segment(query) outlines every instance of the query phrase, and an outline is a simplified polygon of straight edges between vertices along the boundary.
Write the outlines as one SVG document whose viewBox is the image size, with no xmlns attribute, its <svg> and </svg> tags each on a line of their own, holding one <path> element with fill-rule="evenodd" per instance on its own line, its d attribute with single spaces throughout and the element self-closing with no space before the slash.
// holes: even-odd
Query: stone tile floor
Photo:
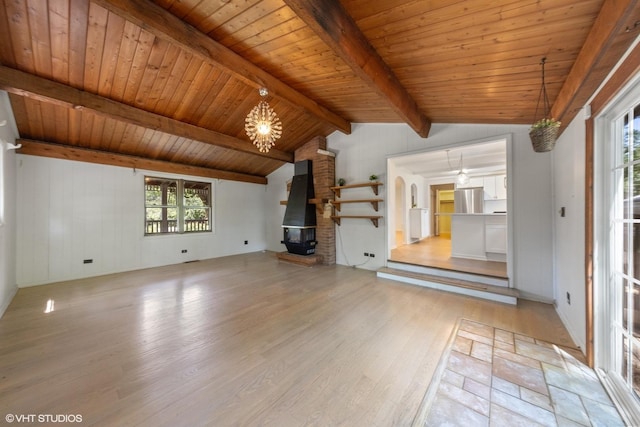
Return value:
<svg viewBox="0 0 640 427">
<path fill-rule="evenodd" d="M 623 422 L 594 372 L 580 361 L 559 347 L 533 338 L 464 319 L 459 324 L 449 352 L 445 354 L 426 398 L 426 426 L 528 426 L 624 426 Z"/>
</svg>

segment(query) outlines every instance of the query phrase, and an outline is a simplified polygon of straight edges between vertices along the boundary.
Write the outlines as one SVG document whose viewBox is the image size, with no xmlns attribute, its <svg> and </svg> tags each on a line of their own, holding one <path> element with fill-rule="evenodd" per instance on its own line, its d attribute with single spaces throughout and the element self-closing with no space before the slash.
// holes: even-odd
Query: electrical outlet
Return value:
<svg viewBox="0 0 640 427">
<path fill-rule="evenodd" d="M 248 240 L 244 240 L 244 244 L 247 245 L 248 244 Z"/>
<path fill-rule="evenodd" d="M 567 304 L 571 305 L 571 296 L 569 292 L 566 293 Z"/>
<path fill-rule="evenodd" d="M 369 256 L 373 258 L 374 256 L 375 258 L 375 254 L 374 253 L 370 253 Z"/>
<path fill-rule="evenodd" d="M 369 257 L 369 253 L 368 252 L 364 252 L 364 256 L 367 257 Z"/>
<path fill-rule="evenodd" d="M 85 264 L 89 264 L 93 263 L 93 259 L 84 259 L 83 262 Z"/>
<path fill-rule="evenodd" d="M 187 249 L 183 249 L 182 251 L 181 249 L 181 253 L 187 253 L 188 252 Z"/>
</svg>

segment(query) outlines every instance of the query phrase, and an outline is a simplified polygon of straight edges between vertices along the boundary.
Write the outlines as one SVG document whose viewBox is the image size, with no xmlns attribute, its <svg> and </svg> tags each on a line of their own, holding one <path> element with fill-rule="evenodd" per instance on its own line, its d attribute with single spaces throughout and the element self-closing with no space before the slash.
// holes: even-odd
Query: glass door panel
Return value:
<svg viewBox="0 0 640 427">
<path fill-rule="evenodd" d="M 640 278 L 640 104 L 620 115 L 613 124 L 615 146 L 613 151 L 611 174 L 612 189 L 611 198 L 612 205 L 611 214 L 610 245 L 611 263 L 610 288 L 612 305 L 610 323 L 612 332 L 611 341 L 611 359 L 613 363 L 612 369 L 626 385 L 630 393 L 640 397 L 640 323 Z"/>
</svg>

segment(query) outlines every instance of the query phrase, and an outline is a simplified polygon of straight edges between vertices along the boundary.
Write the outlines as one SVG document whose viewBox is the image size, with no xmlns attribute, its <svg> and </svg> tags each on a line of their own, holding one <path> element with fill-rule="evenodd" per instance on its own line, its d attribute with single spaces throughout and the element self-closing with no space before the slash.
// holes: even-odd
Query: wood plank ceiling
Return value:
<svg viewBox="0 0 640 427">
<path fill-rule="evenodd" d="M 502 123 L 529 124 L 534 121 L 540 85 L 540 58 L 547 57 L 547 88 L 555 116 L 568 123 L 637 35 L 640 8 L 635 0 L 102 0 L 0 0 L 0 88 L 8 91 L 25 153 L 259 183 L 266 183 L 266 176 L 293 158 L 294 150 L 316 136 L 326 136 L 335 131 L 350 133 L 351 123 L 404 122 L 425 138 L 432 123 Z M 259 101 L 258 87 L 269 88 L 269 102 L 283 122 L 283 136 L 268 154 L 259 153 L 244 133 L 244 117 Z"/>
</svg>

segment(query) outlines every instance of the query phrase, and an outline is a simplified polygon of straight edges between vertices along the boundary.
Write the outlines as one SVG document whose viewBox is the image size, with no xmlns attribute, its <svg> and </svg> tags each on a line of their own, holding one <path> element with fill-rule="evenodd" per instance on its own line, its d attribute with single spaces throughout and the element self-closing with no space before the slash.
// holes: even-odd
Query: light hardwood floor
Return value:
<svg viewBox="0 0 640 427">
<path fill-rule="evenodd" d="M 449 270 L 466 272 L 503 278 L 507 278 L 507 264 L 504 262 L 477 260 L 451 257 L 451 238 L 432 236 L 412 244 L 404 244 L 402 240 L 402 234 L 399 233 L 400 237 L 396 238 L 397 247 L 391 250 L 390 260 L 406 263 Z"/>
<path fill-rule="evenodd" d="M 517 307 L 451 294 L 377 278 L 374 272 L 341 266 L 304 267 L 280 262 L 268 251 L 29 288 L 21 288 L 0 322 L 0 414 L 81 414 L 84 426 L 151 425 L 155 426 L 238 425 L 269 425 L 282 426 L 321 425 L 376 426 L 411 425 L 457 319 L 462 317 L 567 346 L 574 346 L 551 305 L 521 301 Z M 49 301 L 54 301 L 54 312 L 44 313 Z"/>
</svg>

